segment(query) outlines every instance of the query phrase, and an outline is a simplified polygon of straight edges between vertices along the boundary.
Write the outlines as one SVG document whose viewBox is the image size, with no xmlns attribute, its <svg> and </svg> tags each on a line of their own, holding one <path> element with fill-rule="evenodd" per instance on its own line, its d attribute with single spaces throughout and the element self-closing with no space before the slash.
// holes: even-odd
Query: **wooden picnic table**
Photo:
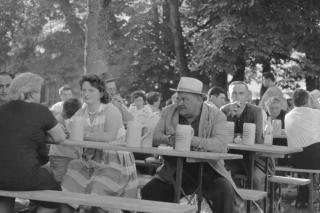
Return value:
<svg viewBox="0 0 320 213">
<path fill-rule="evenodd" d="M 232 150 L 238 150 L 246 152 L 248 155 L 249 167 L 248 182 L 248 186 L 251 190 L 253 186 L 254 167 L 254 163 L 256 156 L 261 156 L 265 157 L 265 166 L 266 170 L 265 171 L 266 175 L 265 184 L 265 191 L 268 191 L 268 173 L 267 175 L 269 161 L 269 157 L 282 158 L 286 155 L 298 152 L 300 152 L 304 149 L 294 147 L 282 146 L 270 145 L 260 144 L 248 145 L 231 143 L 233 144 L 228 144 L 229 149 Z M 248 202 L 247 211 L 248 212 L 250 212 L 250 202 Z M 264 207 L 265 213 L 266 211 L 266 199 L 265 202 Z"/>
<path fill-rule="evenodd" d="M 196 159 L 201 161 L 206 160 L 224 160 L 241 159 L 244 157 L 238 154 L 220 153 L 209 152 L 189 151 L 177 151 L 173 149 L 162 149 L 153 147 L 149 148 L 137 147 L 127 147 L 124 143 L 118 142 L 104 142 L 82 141 L 76 141 L 66 140 L 59 145 L 74 146 L 78 146 L 99 149 L 104 149 L 111 150 L 132 152 L 137 153 L 154 154 L 177 157 L 177 166 L 176 177 L 175 198 L 175 202 L 179 203 L 182 182 L 183 170 L 183 158 L 192 159 Z M 200 180 L 202 180 L 203 164 L 201 163 L 200 171 L 199 172 Z"/>
</svg>

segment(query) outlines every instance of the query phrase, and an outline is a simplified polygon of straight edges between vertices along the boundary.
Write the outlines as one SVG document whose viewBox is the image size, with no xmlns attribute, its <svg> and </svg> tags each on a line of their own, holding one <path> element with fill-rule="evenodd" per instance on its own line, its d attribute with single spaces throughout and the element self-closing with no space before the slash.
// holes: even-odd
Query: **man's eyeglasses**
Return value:
<svg viewBox="0 0 320 213">
<path fill-rule="evenodd" d="M 0 89 L 9 88 L 10 84 L 0 84 Z"/>
</svg>

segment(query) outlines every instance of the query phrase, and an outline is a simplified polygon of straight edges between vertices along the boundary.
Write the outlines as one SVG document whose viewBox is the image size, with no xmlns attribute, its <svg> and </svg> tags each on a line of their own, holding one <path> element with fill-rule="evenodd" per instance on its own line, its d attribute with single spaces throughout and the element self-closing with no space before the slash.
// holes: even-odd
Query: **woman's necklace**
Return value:
<svg viewBox="0 0 320 213">
<path fill-rule="evenodd" d="M 99 110 L 100 106 L 97 111 L 91 112 L 90 112 L 88 108 L 87 111 L 87 112 L 89 116 L 90 121 L 90 125 L 92 125 L 96 117 L 98 112 L 99 112 Z"/>
<path fill-rule="evenodd" d="M 98 111 L 92 112 L 90 112 L 89 110 L 87 111 L 89 115 L 94 115 L 98 113 Z"/>
</svg>

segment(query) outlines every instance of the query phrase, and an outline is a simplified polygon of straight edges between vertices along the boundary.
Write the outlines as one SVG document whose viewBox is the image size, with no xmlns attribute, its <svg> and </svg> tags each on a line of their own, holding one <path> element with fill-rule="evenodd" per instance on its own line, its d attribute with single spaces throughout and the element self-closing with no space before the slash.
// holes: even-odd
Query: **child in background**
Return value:
<svg viewBox="0 0 320 213">
<path fill-rule="evenodd" d="M 50 167 L 51 167 L 54 174 L 56 180 L 60 182 L 61 182 L 65 174 L 68 167 L 68 165 L 71 160 L 80 158 L 81 150 L 81 148 L 55 145 L 51 145 L 50 148 L 49 155 Z M 80 109 L 82 104 L 79 100 L 75 98 L 71 98 L 64 102 L 63 106 L 63 110 L 61 114 L 57 115 L 57 120 L 66 128 L 66 124 L 71 117 Z"/>
</svg>

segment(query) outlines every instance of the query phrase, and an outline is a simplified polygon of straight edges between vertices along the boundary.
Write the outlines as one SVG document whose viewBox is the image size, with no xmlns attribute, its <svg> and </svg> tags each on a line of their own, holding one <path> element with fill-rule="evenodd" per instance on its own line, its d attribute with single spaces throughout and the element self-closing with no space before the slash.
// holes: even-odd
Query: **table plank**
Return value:
<svg viewBox="0 0 320 213">
<path fill-rule="evenodd" d="M 287 137 L 287 135 L 286 134 L 283 134 L 279 135 L 273 135 L 274 140 L 276 138 L 282 139 L 286 139 Z"/>
<path fill-rule="evenodd" d="M 267 153 L 272 154 L 276 154 L 283 155 L 290 154 L 298 152 L 300 152 L 304 149 L 300 148 L 283 146 L 269 145 L 259 144 L 249 145 L 239 144 L 231 143 L 233 144 L 228 144 L 229 149 L 237 150 L 241 150 L 255 152 Z"/>
<path fill-rule="evenodd" d="M 65 141 L 61 143 L 61 145 L 72 146 L 78 146 L 99 149 L 104 149 L 111 150 L 124 151 L 138 153 L 154 154 L 170 156 L 191 158 L 211 160 L 242 159 L 243 157 L 244 156 L 238 154 L 220 153 L 210 152 L 188 151 L 178 151 L 170 149 L 161 149 L 152 147 L 152 148 L 133 147 L 129 147 L 122 145 L 115 145 L 104 142 L 82 141 L 77 141 L 65 140 Z"/>
</svg>

